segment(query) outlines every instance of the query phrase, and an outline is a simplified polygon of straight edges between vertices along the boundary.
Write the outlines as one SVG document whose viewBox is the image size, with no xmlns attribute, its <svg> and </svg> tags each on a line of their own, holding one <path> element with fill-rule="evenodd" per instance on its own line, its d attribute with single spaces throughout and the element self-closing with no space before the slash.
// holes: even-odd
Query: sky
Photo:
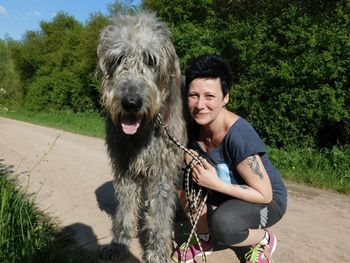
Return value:
<svg viewBox="0 0 350 263">
<path fill-rule="evenodd" d="M 80 22 L 85 23 L 88 19 L 90 13 L 99 12 L 105 15 L 108 15 L 108 6 L 116 1 L 111 0 L 0 0 L 0 39 L 4 39 L 6 35 L 15 40 L 21 40 L 26 31 L 36 30 L 34 31 L 40 30 L 40 22 L 44 20 L 48 22 L 52 20 L 56 13 L 63 11 L 72 16 Z"/>
</svg>

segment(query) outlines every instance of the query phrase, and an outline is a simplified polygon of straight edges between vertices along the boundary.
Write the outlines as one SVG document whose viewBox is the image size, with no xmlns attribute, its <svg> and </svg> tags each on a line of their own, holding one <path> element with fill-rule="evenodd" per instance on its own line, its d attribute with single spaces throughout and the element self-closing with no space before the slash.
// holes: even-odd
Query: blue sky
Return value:
<svg viewBox="0 0 350 263">
<path fill-rule="evenodd" d="M 40 30 L 40 21 L 44 20 L 47 21 L 51 21 L 55 14 L 60 11 L 63 11 L 74 17 L 80 22 L 85 23 L 88 19 L 91 12 L 100 12 L 106 15 L 108 14 L 108 6 L 116 1 L 110 0 L 0 0 L 0 38 L 3 39 L 7 33 L 12 38 L 16 40 L 20 40 L 26 31 L 33 30 Z M 138 1 L 130 1 L 134 3 Z"/>
</svg>

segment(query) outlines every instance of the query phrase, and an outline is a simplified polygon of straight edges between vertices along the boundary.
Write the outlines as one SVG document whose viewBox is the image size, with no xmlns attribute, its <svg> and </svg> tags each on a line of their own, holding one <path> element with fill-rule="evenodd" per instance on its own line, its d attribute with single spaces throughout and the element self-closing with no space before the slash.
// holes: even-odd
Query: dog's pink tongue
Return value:
<svg viewBox="0 0 350 263">
<path fill-rule="evenodd" d="M 121 124 L 122 128 L 125 134 L 132 135 L 136 133 L 140 125 L 140 120 L 132 121 L 128 120 L 124 120 Z"/>
</svg>

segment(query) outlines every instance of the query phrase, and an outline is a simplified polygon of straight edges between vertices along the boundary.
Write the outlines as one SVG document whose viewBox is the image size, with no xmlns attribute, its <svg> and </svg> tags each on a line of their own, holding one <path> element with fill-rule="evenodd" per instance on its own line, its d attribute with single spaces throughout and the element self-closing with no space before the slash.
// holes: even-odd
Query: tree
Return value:
<svg viewBox="0 0 350 263">
<path fill-rule="evenodd" d="M 22 100 L 22 90 L 20 80 L 15 68 L 13 61 L 11 58 L 9 48 L 13 40 L 9 39 L 5 40 L 0 40 L 0 105 L 4 106 L 4 105 L 9 107 L 15 104 L 20 104 Z"/>
</svg>

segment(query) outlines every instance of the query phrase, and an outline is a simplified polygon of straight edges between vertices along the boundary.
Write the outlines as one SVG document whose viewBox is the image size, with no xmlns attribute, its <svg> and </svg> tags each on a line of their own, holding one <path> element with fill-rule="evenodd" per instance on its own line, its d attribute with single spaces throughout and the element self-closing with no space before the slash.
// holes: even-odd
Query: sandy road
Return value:
<svg viewBox="0 0 350 263">
<path fill-rule="evenodd" d="M 0 117 L 0 162 L 12 166 L 23 185 L 28 185 L 29 192 L 37 193 L 37 201 L 40 207 L 59 220 L 62 226 L 66 226 L 75 232 L 75 238 L 78 245 L 89 243 L 88 247 L 95 250 L 98 245 L 105 244 L 110 241 L 111 217 L 114 207 L 111 171 L 103 140 L 69 133 L 54 129 L 39 126 Z M 350 263 L 350 255 L 349 251 L 350 239 L 350 196 L 345 196 L 329 191 L 316 189 L 293 183 L 287 183 L 289 198 L 289 203 L 287 213 L 277 225 L 272 228 L 278 239 L 278 245 L 274 258 L 274 262 L 307 263 L 327 262 Z M 208 258 L 208 262 L 222 263 L 238 261 L 230 249 L 213 252 Z M 127 263 L 140 262 L 140 250 L 136 239 L 131 246 L 132 255 L 128 258 Z"/>
</svg>

